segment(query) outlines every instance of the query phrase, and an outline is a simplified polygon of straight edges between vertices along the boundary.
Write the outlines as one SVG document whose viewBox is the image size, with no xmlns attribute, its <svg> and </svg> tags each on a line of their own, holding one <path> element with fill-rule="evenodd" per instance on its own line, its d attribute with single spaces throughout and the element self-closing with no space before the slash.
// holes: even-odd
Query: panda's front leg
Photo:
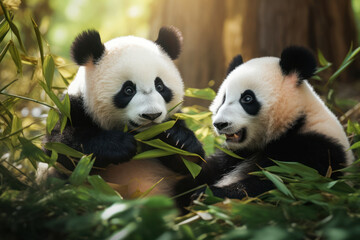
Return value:
<svg viewBox="0 0 360 240">
<path fill-rule="evenodd" d="M 96 158 L 95 162 L 95 166 L 104 167 L 110 164 L 117 164 L 131 160 L 135 156 L 137 148 L 137 144 L 135 139 L 133 135 L 129 133 L 120 131 L 110 131 L 99 129 L 96 131 L 91 133 L 83 134 L 79 134 L 82 135 L 80 140 L 84 153 L 88 154 L 93 153 Z"/>
<path fill-rule="evenodd" d="M 159 138 L 163 141 L 171 145 L 189 152 L 195 153 L 202 157 L 204 157 L 205 153 L 203 149 L 202 145 L 191 130 L 187 128 L 184 121 L 180 120 L 178 120 L 174 126 L 166 131 L 159 135 Z"/>
</svg>

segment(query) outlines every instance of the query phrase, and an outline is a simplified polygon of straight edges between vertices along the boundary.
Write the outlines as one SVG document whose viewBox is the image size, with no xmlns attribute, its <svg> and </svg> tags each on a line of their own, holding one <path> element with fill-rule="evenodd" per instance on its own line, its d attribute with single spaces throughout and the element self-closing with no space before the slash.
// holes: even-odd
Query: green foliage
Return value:
<svg viewBox="0 0 360 240">
<path fill-rule="evenodd" d="M 358 215 L 360 211 L 359 199 L 360 190 L 349 185 L 359 186 L 359 178 L 349 183 L 347 179 L 334 180 L 321 176 L 312 169 L 298 163 L 282 163 L 276 162 L 279 166 L 267 168 L 260 174 L 275 182 L 281 182 L 276 189 L 264 194 L 258 198 L 250 198 L 241 200 L 221 201 L 214 205 L 210 205 L 199 202 L 194 205 L 191 213 L 180 220 L 194 219 L 188 223 L 195 235 L 204 237 L 201 239 L 213 239 L 214 235 L 221 239 L 296 239 L 312 238 L 351 239 L 359 238 L 359 232 L 355 226 L 360 222 Z M 224 225 L 218 233 L 215 224 Z M 359 171 L 359 166 L 355 164 L 351 167 Z M 346 224 L 341 223 L 340 218 L 345 219 Z M 202 216 L 207 215 L 206 220 Z"/>
<path fill-rule="evenodd" d="M 167 121 L 167 122 L 156 125 L 151 128 L 146 130 L 139 133 L 134 136 L 135 138 L 136 139 L 141 141 L 142 140 L 148 140 L 154 137 L 155 137 L 161 133 L 173 127 L 176 121 Z"/>
<path fill-rule="evenodd" d="M 176 211 L 171 200 L 164 197 L 158 197 L 146 198 L 129 201 L 122 200 L 116 195 L 107 192 L 100 194 L 99 188 L 91 188 L 84 186 L 65 185 L 61 182 L 54 182 L 49 189 L 28 189 L 24 191 L 11 191 L 1 192 L 0 203 L 0 232 L 3 239 L 106 239 L 110 238 L 117 239 L 156 239 L 162 236 L 168 236 L 172 239 L 179 234 L 173 229 L 174 225 L 173 219 L 176 215 Z M 94 179 L 91 179 L 92 185 L 94 185 Z"/>
<path fill-rule="evenodd" d="M 202 168 L 198 165 L 182 157 L 182 159 L 184 163 L 190 172 L 194 179 L 195 177 L 196 179 L 196 176 L 200 173 L 201 169 Z"/>
<path fill-rule="evenodd" d="M 205 194 L 190 207 L 188 214 L 180 217 L 172 199 L 160 196 L 146 197 L 162 179 L 151 187 L 138 198 L 133 200 L 125 200 L 98 175 L 88 175 L 95 159 L 60 143 L 48 143 L 43 146 L 40 141 L 45 132 L 50 133 L 58 123 L 62 131 L 67 122 L 71 121 L 69 95 L 59 98 L 74 75 L 73 70 L 67 65 L 65 60 L 51 53 L 34 19 L 29 17 L 36 45 L 36 51 L 27 51 L 15 19 L 15 15 L 0 1 L 4 16 L 0 23 L 0 64 L 11 63 L 13 74 L 2 79 L 0 88 L 0 239 L 263 239 L 358 239 L 360 235 L 360 159 L 353 164 L 341 170 L 345 174 L 342 178 L 335 180 L 319 175 L 317 171 L 299 163 L 274 161 L 276 165 L 261 170 L 252 174 L 273 182 L 276 188 L 255 198 L 245 198 L 241 200 L 222 199 L 214 196 L 209 189 L 205 189 Z M 173 120 L 152 127 L 134 136 L 139 143 L 151 145 L 154 149 L 138 153 L 133 160 L 179 154 L 194 178 L 201 170 L 200 166 L 188 160 L 184 156 L 200 156 L 169 145 L 156 138 L 158 134 L 172 127 L 178 119 L 183 119 L 203 144 L 207 155 L 213 154 L 216 148 L 242 161 L 241 157 L 221 147 L 224 138 L 213 135 L 211 113 L 201 106 L 182 107 L 182 113 L 176 113 Z M 43 162 L 59 168 L 55 163 L 59 153 L 69 157 L 76 167 L 66 182 L 59 179 L 53 179 L 41 184 L 36 183 L 34 173 L 38 163 Z M 339 105 L 353 106 L 353 104 L 334 97 L 334 86 L 338 77 L 354 60 L 360 50 L 351 48 L 339 69 L 332 74 L 328 81 L 322 81 L 320 76 L 314 77 L 322 83 L 328 105 L 334 109 Z M 344 115 L 347 125 L 347 132 L 352 143 L 351 148 L 359 159 L 360 156 L 360 124 Z M 186 96 L 209 100 L 215 98 L 215 92 L 211 88 L 201 89 L 186 89 Z M 47 116 L 21 117 L 21 112 L 29 104 L 43 109 Z M 317 72 L 328 71 L 332 66 L 319 50 L 318 57 L 321 66 Z M 30 89 L 36 89 L 40 94 L 21 92 L 19 87 L 26 79 L 31 79 Z M 44 154 L 42 147 L 51 151 L 51 156 Z M 196 190 L 205 187 L 200 185 Z"/>
</svg>

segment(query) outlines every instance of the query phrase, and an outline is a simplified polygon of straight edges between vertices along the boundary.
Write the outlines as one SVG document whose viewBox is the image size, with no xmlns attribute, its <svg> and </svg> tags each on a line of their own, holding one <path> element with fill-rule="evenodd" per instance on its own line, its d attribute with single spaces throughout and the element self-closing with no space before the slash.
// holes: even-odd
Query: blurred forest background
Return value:
<svg viewBox="0 0 360 240">
<path fill-rule="evenodd" d="M 85 29 L 92 28 L 98 29 L 104 42 L 121 35 L 134 35 L 151 39 L 156 39 L 159 28 L 164 25 L 174 25 L 182 31 L 184 38 L 184 46 L 182 54 L 177 64 L 184 79 L 186 87 L 192 87 L 203 88 L 209 86 L 216 90 L 224 78 L 227 65 L 234 56 L 239 53 L 243 55 L 244 60 L 262 56 L 279 56 L 284 47 L 295 44 L 305 46 L 316 52 L 320 49 L 327 60 L 333 64 L 334 69 L 340 66 L 351 45 L 358 46 L 360 30 L 360 0 L 318 0 L 292 1 L 275 0 L 271 1 L 257 0 L 228 0 L 224 1 L 212 0 L 123 0 L 119 1 L 109 0 L 100 1 L 82 0 L 23 0 L 19 6 L 20 0 L 6 0 L 9 4 L 17 8 L 14 12 L 16 16 L 15 21 L 20 21 L 22 35 L 25 47 L 30 54 L 35 53 L 37 48 L 30 17 L 33 17 L 46 41 L 52 54 L 62 57 L 63 65 L 67 65 L 66 72 L 61 73 L 69 77 L 76 69 L 70 59 L 69 52 L 70 44 L 78 33 Z M 336 86 L 338 95 L 356 99 L 360 99 L 360 62 L 356 61 L 347 71 L 342 74 Z M 15 79 L 13 75 L 15 66 L 11 61 L 10 56 L 6 56 L 0 67 L 0 87 L 10 80 Z M 34 86 L 30 80 L 13 85 L 12 87 L 22 91 L 18 94 L 40 94 L 36 91 L 31 91 Z M 187 99 L 185 105 L 193 104 L 199 100 Z M 330 76 L 333 72 L 327 71 L 324 76 Z M 208 102 L 199 102 L 205 106 Z"/>
</svg>

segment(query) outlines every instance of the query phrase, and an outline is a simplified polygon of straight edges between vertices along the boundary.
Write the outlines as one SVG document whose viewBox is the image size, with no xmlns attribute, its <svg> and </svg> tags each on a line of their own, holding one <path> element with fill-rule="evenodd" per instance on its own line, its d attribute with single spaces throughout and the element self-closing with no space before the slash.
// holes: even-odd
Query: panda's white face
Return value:
<svg viewBox="0 0 360 240">
<path fill-rule="evenodd" d="M 272 57 L 262 57 L 264 58 L 253 59 L 239 66 L 230 73 L 224 81 L 220 88 L 216 97 L 210 108 L 213 113 L 213 124 L 217 133 L 226 135 L 226 144 L 230 149 L 235 150 L 245 148 L 260 148 L 272 139 L 276 137 L 274 132 L 281 132 L 277 125 L 277 119 L 280 119 L 282 114 L 278 112 L 279 110 L 279 101 L 282 97 L 282 93 L 287 87 L 279 65 L 279 59 Z M 291 121 L 290 116 L 298 114 L 289 112 L 285 121 Z M 295 89 L 295 84 L 289 85 L 289 88 Z"/>
<path fill-rule="evenodd" d="M 83 92 L 85 105 L 88 112 L 101 127 L 105 129 L 121 129 L 126 125 L 131 129 L 135 129 L 142 130 L 154 124 L 160 123 L 168 118 L 168 111 L 182 101 L 184 93 L 182 79 L 177 69 L 172 61 L 154 42 L 141 38 L 129 36 L 113 39 L 105 44 L 105 52 L 100 61 L 93 65 L 91 63 L 84 67 L 80 67 L 77 77 L 69 88 L 69 93 Z M 177 111 L 175 108 L 170 115 Z"/>
</svg>

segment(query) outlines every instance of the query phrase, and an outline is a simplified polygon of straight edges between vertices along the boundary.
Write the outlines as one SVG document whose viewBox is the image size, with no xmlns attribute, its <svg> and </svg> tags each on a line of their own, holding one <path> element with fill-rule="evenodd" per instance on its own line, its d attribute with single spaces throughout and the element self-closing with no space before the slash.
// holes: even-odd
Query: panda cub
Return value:
<svg viewBox="0 0 360 240">
<path fill-rule="evenodd" d="M 137 152 L 137 143 L 134 136 L 138 132 L 170 119 L 171 115 L 177 112 L 184 95 L 183 81 L 178 70 L 173 62 L 180 54 L 182 39 L 181 33 L 175 27 L 162 27 L 159 32 L 158 38 L 155 42 L 134 36 L 126 36 L 113 39 L 103 44 L 97 31 L 91 30 L 82 32 L 74 41 L 71 48 L 72 58 L 80 67 L 74 80 L 68 88 L 71 106 L 71 120 L 61 135 L 59 125 L 54 129 L 51 134 L 46 136 L 45 142 L 60 142 L 86 154 L 93 154 L 96 158 L 93 173 L 99 174 L 126 198 L 135 197 L 144 192 L 160 180 L 165 178 L 152 190 L 151 194 L 160 194 L 173 195 L 193 188 L 193 179 L 179 156 L 170 156 L 152 159 L 131 160 Z M 204 156 L 204 152 L 201 144 L 196 138 L 193 132 L 186 127 L 184 121 L 177 121 L 173 127 L 156 137 L 171 145 Z M 73 170 L 75 166 L 71 160 L 63 155 L 59 155 L 58 162 L 69 170 Z M 175 110 L 168 111 L 176 106 Z M 128 131 L 124 132 L 127 127 Z"/>
<path fill-rule="evenodd" d="M 301 47 L 292 46 L 283 50 L 281 58 L 271 57 L 256 58 L 244 63 L 240 55 L 235 57 L 228 68 L 228 75 L 220 87 L 216 97 L 210 107 L 213 114 L 213 124 L 217 133 L 226 135 L 226 147 L 246 160 L 240 160 L 220 152 L 207 159 L 207 164 L 203 164 L 201 179 L 209 185 L 215 195 L 220 197 L 239 198 L 246 196 L 255 196 L 274 188 L 271 182 L 247 174 L 249 173 L 275 164 L 270 160 L 299 162 L 315 169 L 322 175 L 325 175 L 330 165 L 334 171 L 351 163 L 354 157 L 349 149 L 349 143 L 341 125 L 335 116 L 325 105 L 306 80 L 315 74 L 316 66 L 316 61 L 313 55 L 307 50 Z M 338 173 L 334 173 L 332 177 L 336 177 Z"/>
</svg>

